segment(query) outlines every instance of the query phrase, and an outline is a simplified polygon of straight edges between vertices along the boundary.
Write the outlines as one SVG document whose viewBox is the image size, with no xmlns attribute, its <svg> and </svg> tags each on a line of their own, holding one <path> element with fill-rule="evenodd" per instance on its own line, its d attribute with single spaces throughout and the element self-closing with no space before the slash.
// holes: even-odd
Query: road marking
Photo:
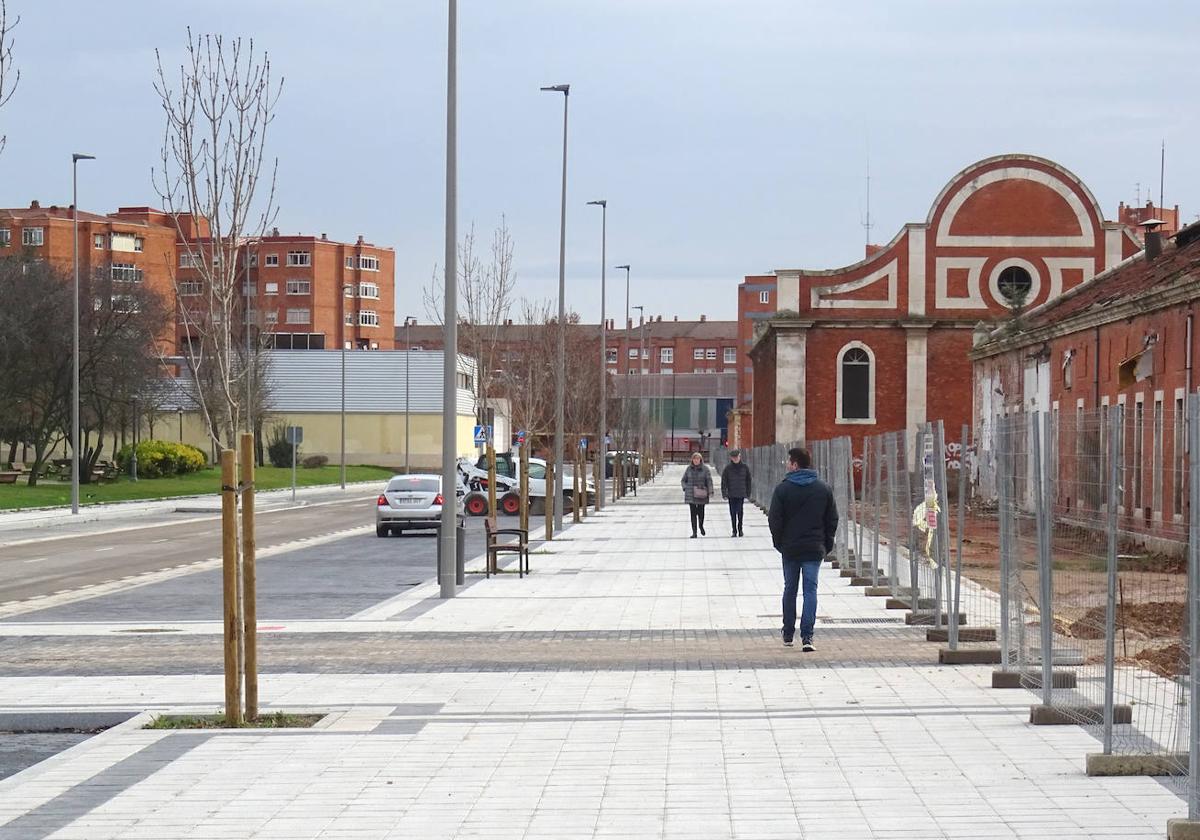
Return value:
<svg viewBox="0 0 1200 840">
<path fill-rule="evenodd" d="M 105 547 L 96 548 L 95 551 L 98 552 L 110 551 L 115 549 L 115 546 L 111 546 Z"/>
<path fill-rule="evenodd" d="M 152 541 L 153 544 L 157 544 L 167 542 L 169 541 L 168 538 L 164 538 L 160 539 L 157 539 Z"/>
<path fill-rule="evenodd" d="M 13 540 L 6 540 L 0 537 L 0 548 L 8 548 L 42 542 L 79 539 L 89 539 L 102 535 L 124 532 L 186 525 L 201 522 L 209 522 L 220 519 L 219 510 L 212 513 L 176 520 L 144 524 L 120 525 L 91 532 L 68 534 L 58 534 Z M 261 519 L 275 514 L 302 511 L 339 505 L 362 504 L 377 497 L 373 494 L 368 496 L 357 496 L 346 499 L 337 499 L 315 502 L 302 501 L 298 504 L 275 508 L 260 508 L 256 515 Z M 208 497 L 179 497 L 163 501 L 182 503 Z M 166 510 L 157 511 L 151 510 L 142 515 L 157 515 L 174 513 Z M 88 519 L 86 523 L 99 523 L 100 519 Z M 0 526 L 5 524 L 4 517 L 0 515 Z M 42 524 L 31 524 L 31 527 L 43 527 Z M 39 523 L 48 521 L 44 519 L 36 521 Z M 377 482 L 363 482 L 367 484 L 374 484 Z M 264 497 L 258 496 L 260 503 Z M 1 535 L 4 528 L 0 527 Z M 137 516 L 131 512 L 130 516 Z"/>
<path fill-rule="evenodd" d="M 188 563 L 181 568 L 168 568 L 126 576 L 110 583 L 93 584 L 73 589 L 59 590 L 50 595 L 32 596 L 14 604 L 0 604 L 0 619 L 29 612 L 91 599 L 96 597 L 125 591 L 199 572 L 220 568 L 224 562 L 219 556 Z M 357 534 L 369 533 L 373 527 L 368 525 L 351 528 L 320 538 L 295 540 L 258 549 L 257 558 L 262 559 L 333 541 Z"/>
<path fill-rule="evenodd" d="M 38 558 L 33 558 L 22 561 L 26 564 L 30 564 L 44 561 L 49 557 L 36 557 Z"/>
</svg>

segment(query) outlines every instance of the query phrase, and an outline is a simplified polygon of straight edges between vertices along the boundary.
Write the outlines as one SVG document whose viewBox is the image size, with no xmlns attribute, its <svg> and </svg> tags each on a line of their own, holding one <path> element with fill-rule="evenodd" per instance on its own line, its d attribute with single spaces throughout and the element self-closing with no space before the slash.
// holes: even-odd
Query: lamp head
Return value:
<svg viewBox="0 0 1200 840">
<path fill-rule="evenodd" d="M 607 201 L 605 200 L 595 200 L 593 201 L 588 201 L 587 204 L 590 205 L 595 205 L 603 207 L 606 207 Z"/>
<path fill-rule="evenodd" d="M 541 91 L 548 92 L 561 92 L 565 95 L 569 95 L 570 84 L 558 84 L 560 85 L 545 86 L 540 88 Z"/>
<path fill-rule="evenodd" d="M 79 153 L 72 153 L 72 159 L 73 163 L 77 162 L 81 160 L 94 160 L 95 156 L 87 154 Z"/>
<path fill-rule="evenodd" d="M 630 265 L 626 264 L 627 265 L 620 265 L 614 267 L 618 270 L 622 269 L 626 270 L 628 272 L 630 269 Z"/>
</svg>

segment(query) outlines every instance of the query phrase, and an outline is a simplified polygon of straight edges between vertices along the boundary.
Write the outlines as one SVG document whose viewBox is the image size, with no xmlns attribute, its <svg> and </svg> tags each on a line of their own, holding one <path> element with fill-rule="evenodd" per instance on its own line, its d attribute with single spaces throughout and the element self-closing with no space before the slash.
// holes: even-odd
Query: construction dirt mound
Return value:
<svg viewBox="0 0 1200 840">
<path fill-rule="evenodd" d="M 1186 619 L 1186 603 L 1179 601 L 1158 601 L 1144 603 L 1117 605 L 1116 628 L 1118 633 L 1125 632 L 1141 639 L 1181 639 Z M 1098 606 L 1090 609 L 1080 617 L 1072 620 L 1058 618 L 1058 631 L 1073 638 L 1086 639 L 1104 639 L 1105 606 Z"/>
</svg>

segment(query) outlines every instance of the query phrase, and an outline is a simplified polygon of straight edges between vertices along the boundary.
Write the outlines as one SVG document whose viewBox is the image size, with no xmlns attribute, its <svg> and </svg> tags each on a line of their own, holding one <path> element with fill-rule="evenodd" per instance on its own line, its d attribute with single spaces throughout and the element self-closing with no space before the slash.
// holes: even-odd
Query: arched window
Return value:
<svg viewBox="0 0 1200 840">
<path fill-rule="evenodd" d="M 838 356 L 837 387 L 837 423 L 873 423 L 875 403 L 874 394 L 874 357 L 869 347 L 859 342 L 851 342 L 842 348 Z"/>
</svg>

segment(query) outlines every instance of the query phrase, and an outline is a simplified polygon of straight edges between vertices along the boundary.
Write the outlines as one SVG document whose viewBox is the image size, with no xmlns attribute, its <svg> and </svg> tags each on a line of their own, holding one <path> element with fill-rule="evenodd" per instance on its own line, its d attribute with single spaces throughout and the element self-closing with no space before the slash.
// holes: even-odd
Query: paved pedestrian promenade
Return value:
<svg viewBox="0 0 1200 840">
<path fill-rule="evenodd" d="M 778 631 L 781 575 L 762 513 L 747 509 L 745 538 L 732 539 L 722 505 L 710 506 L 706 537 L 692 540 L 674 467 L 652 485 L 535 550 L 531 577 L 474 575 L 455 600 L 441 601 L 431 581 L 343 621 L 303 623 L 263 635 L 261 695 L 267 708 L 330 713 L 315 730 L 168 733 L 121 726 L 0 783 L 0 840 L 312 838 L 347 840 L 379 838 L 736 838 L 1159 838 L 1185 803 L 1153 779 L 1092 779 L 1083 774 L 1084 755 L 1098 746 L 1081 728 L 1028 726 L 1029 693 L 991 690 L 988 667 L 938 667 L 936 645 L 827 569 L 822 571 L 815 654 L 781 646 Z M 204 656 L 204 666 L 155 676 L 102 663 L 91 676 L 0 676 L 0 713 L 60 709 L 215 711 L 222 702 L 219 640 L 203 627 L 171 640 L 185 663 Z M 78 629 L 80 645 L 106 643 L 95 627 Z M 9 635 L 0 644 L 36 648 L 40 638 Z"/>
</svg>

